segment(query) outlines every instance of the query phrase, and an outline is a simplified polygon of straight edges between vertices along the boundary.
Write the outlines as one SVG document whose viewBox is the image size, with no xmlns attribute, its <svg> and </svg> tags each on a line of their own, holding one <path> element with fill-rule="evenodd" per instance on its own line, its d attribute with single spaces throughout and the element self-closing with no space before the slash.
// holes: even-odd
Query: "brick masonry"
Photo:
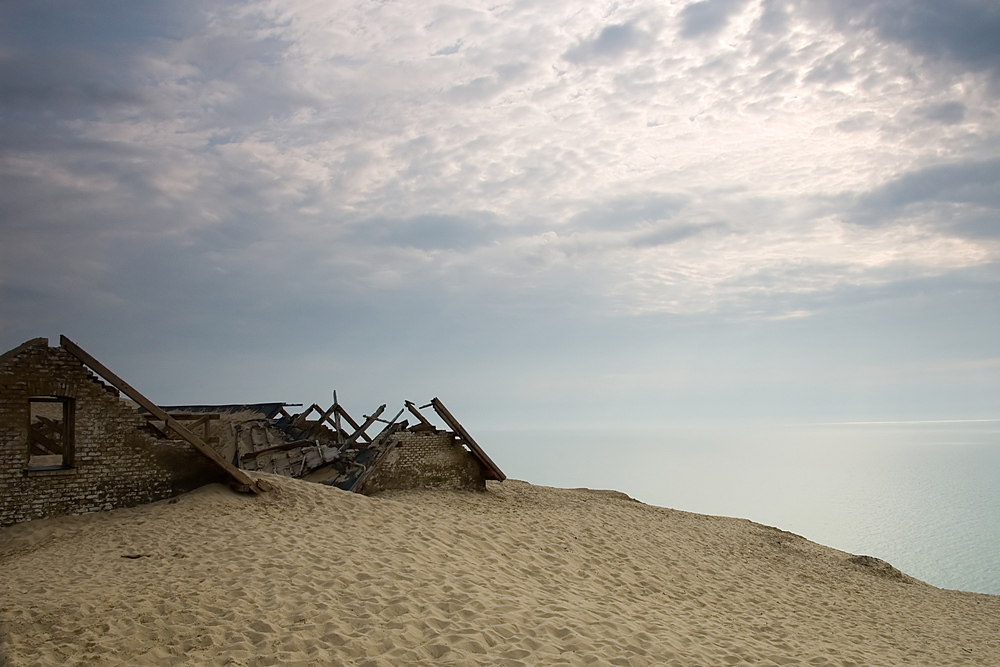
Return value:
<svg viewBox="0 0 1000 667">
<path fill-rule="evenodd" d="M 454 434 L 446 433 L 401 431 L 392 436 L 392 448 L 381 461 L 366 482 L 363 491 L 366 495 L 385 490 L 430 488 L 485 491 L 486 481 L 484 470 L 472 454 L 456 441 Z"/>
<path fill-rule="evenodd" d="M 46 339 L 36 339 L 0 356 L 0 526 L 56 515 L 75 514 L 132 506 L 174 496 L 207 483 L 228 481 L 227 474 L 185 441 L 158 439 L 145 427 L 147 421 L 74 357 L 60 347 L 49 347 Z M 29 399 L 38 396 L 74 398 L 74 455 L 69 468 L 53 470 L 28 470 Z"/>
</svg>

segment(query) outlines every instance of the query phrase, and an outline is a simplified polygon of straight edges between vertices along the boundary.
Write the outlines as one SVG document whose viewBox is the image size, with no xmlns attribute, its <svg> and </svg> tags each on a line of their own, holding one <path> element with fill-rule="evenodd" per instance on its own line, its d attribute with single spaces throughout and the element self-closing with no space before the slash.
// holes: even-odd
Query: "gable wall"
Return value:
<svg viewBox="0 0 1000 667">
<path fill-rule="evenodd" d="M 484 472 L 472 454 L 456 442 L 453 434 L 403 431 L 392 435 L 393 448 L 382 460 L 365 483 L 363 493 L 370 494 L 392 489 L 411 489 L 428 488 L 483 491 L 486 487 Z"/>
<path fill-rule="evenodd" d="M 109 390 L 74 357 L 61 348 L 49 348 L 43 338 L 40 343 L 23 346 L 12 354 L 5 354 L 0 369 L 0 526 L 48 516 L 82 513 L 131 506 L 173 496 L 213 481 L 227 481 L 225 474 L 185 441 L 159 440 L 141 429 L 146 420 Z M 73 468 L 67 470 L 27 471 L 28 451 L 29 397 L 43 395 L 56 395 L 75 399 L 75 452 Z"/>
</svg>

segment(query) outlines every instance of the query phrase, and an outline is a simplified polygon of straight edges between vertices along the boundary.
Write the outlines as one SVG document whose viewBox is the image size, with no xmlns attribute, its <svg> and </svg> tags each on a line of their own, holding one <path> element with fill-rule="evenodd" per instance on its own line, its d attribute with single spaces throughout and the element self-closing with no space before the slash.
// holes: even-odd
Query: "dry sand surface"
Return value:
<svg viewBox="0 0 1000 667">
<path fill-rule="evenodd" d="M 699 515 L 644 505 L 615 492 L 552 489 L 515 481 L 491 485 L 485 494 L 437 491 L 399 492 L 369 498 L 313 484 L 268 476 L 277 490 L 257 499 L 213 485 L 171 501 L 108 513 L 44 520 L 0 530 L 0 636 L 7 665 L 211 665 L 327 664 L 332 665 L 837 665 L 1000 665 L 1000 597 L 942 590 L 907 578 L 877 563 L 855 564 L 847 554 L 750 521 Z"/>
</svg>

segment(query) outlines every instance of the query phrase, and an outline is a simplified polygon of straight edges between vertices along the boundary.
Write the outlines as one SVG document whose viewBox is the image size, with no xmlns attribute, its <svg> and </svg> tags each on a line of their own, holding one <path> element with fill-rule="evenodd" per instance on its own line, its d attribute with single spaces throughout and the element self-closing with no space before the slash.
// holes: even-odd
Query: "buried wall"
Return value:
<svg viewBox="0 0 1000 667">
<path fill-rule="evenodd" d="M 427 488 L 484 491 L 486 487 L 486 478 L 482 467 L 472 454 L 456 441 L 454 434 L 446 433 L 402 431 L 393 435 L 389 450 L 377 465 L 363 485 L 362 493 L 371 494 L 386 490 Z"/>
<path fill-rule="evenodd" d="M 155 438 L 146 428 L 146 420 L 64 349 L 48 347 L 46 339 L 36 339 L 0 356 L 0 526 L 51 516 L 82 513 L 131 506 L 170 497 L 210 482 L 229 481 L 224 472 L 186 442 Z"/>
</svg>

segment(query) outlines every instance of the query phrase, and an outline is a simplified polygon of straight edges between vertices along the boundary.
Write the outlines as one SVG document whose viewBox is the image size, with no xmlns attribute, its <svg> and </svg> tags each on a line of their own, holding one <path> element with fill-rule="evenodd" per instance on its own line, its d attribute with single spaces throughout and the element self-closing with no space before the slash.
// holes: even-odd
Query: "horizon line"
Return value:
<svg viewBox="0 0 1000 667">
<path fill-rule="evenodd" d="M 985 418 L 983 419 L 950 419 L 928 420 L 905 420 L 883 421 L 859 421 L 837 422 L 828 422 L 814 423 L 809 425 L 828 426 L 851 425 L 881 425 L 904 424 L 936 424 L 959 423 L 981 423 L 1000 422 L 1000 418 Z"/>
</svg>

